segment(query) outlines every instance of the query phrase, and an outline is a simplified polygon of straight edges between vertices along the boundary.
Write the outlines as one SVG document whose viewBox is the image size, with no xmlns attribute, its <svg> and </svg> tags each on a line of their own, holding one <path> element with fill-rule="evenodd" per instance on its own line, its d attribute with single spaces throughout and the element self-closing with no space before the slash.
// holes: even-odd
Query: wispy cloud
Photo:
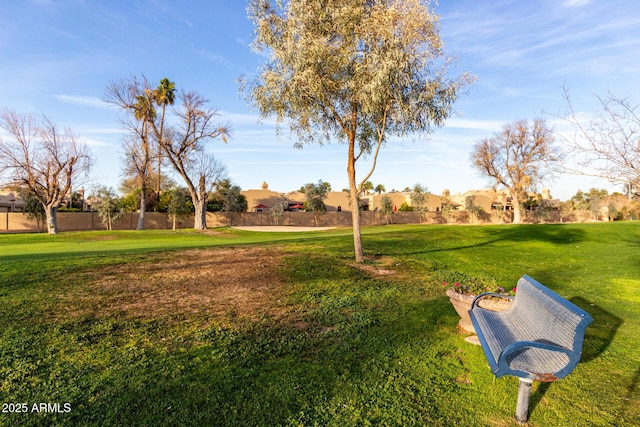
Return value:
<svg viewBox="0 0 640 427">
<path fill-rule="evenodd" d="M 504 126 L 505 122 L 497 120 L 478 120 L 464 119 L 455 118 L 447 120 L 446 125 L 447 128 L 462 129 L 474 130 L 493 131 L 498 131 Z"/>
<path fill-rule="evenodd" d="M 578 7 L 583 7 L 588 5 L 593 2 L 591 1 L 593 0 L 566 0 L 562 3 L 563 7 L 571 8 Z"/>
<path fill-rule="evenodd" d="M 219 115 L 222 120 L 231 122 L 233 126 L 234 125 L 262 125 L 274 127 L 277 124 L 275 119 L 262 119 L 256 114 L 240 113 L 236 113 L 225 111 L 218 111 Z"/>
<path fill-rule="evenodd" d="M 116 147 L 120 146 L 121 137 L 124 133 L 123 129 L 116 127 L 103 127 L 105 128 L 86 126 L 78 126 L 73 128 L 79 135 L 82 142 L 91 147 Z"/>
<path fill-rule="evenodd" d="M 233 68 L 233 63 L 224 56 L 211 51 L 205 48 L 196 47 L 195 45 L 191 45 L 190 50 L 193 53 L 201 57 L 223 66 L 229 69 Z"/>
<path fill-rule="evenodd" d="M 49 8 L 55 6 L 55 2 L 52 0 L 29 0 L 29 2 L 36 5 L 36 6 L 40 6 Z"/>
<path fill-rule="evenodd" d="M 71 95 L 59 94 L 57 95 L 53 95 L 54 98 L 61 102 L 74 105 L 84 106 L 105 109 L 109 109 L 116 108 L 105 102 L 99 98 L 91 96 L 79 96 Z"/>
<path fill-rule="evenodd" d="M 98 139 L 94 138 L 81 137 L 80 141 L 82 142 L 86 145 L 90 147 L 112 147 L 113 145 L 112 143 Z"/>
</svg>

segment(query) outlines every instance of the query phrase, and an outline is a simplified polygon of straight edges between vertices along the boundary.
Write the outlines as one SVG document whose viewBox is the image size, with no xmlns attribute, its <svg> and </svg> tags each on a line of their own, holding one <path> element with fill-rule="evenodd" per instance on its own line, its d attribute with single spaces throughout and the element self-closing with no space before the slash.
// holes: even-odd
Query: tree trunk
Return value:
<svg viewBox="0 0 640 427">
<path fill-rule="evenodd" d="M 348 166 L 347 168 L 350 192 L 350 198 L 352 210 L 352 223 L 355 260 L 360 263 L 364 261 L 364 255 L 362 247 L 359 204 L 358 191 L 356 179 L 355 161 L 355 134 L 349 135 L 348 162 Z"/>
<path fill-rule="evenodd" d="M 194 229 L 199 230 L 206 230 L 207 227 L 206 222 L 206 206 L 205 199 L 201 198 L 193 199 L 195 209 L 194 224 Z"/>
<path fill-rule="evenodd" d="M 48 234 L 58 234 L 57 219 L 57 208 L 52 205 L 46 205 L 45 208 L 46 219 Z"/>
<path fill-rule="evenodd" d="M 140 205 L 138 222 L 136 230 L 144 230 L 145 228 L 144 219 L 145 221 L 146 203 L 146 199 L 145 195 L 146 191 L 146 187 L 143 185 L 141 186 Z M 144 178 L 143 176 L 143 180 L 144 182 Z"/>
<path fill-rule="evenodd" d="M 516 192 L 512 192 L 512 205 L 514 212 L 514 217 L 513 222 L 514 224 L 518 224 L 522 223 L 522 215 L 519 196 Z"/>
</svg>

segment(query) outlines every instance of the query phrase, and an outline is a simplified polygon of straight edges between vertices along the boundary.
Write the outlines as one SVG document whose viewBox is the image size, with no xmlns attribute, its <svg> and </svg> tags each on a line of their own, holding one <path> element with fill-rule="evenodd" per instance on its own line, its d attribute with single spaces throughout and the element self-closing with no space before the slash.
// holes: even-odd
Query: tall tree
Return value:
<svg viewBox="0 0 640 427">
<path fill-rule="evenodd" d="M 125 162 L 124 171 L 126 176 L 135 176 L 139 190 L 139 213 L 137 230 L 144 230 L 144 225 L 146 209 L 146 201 L 150 184 L 150 173 L 153 159 L 160 148 L 154 149 L 153 144 L 152 123 L 157 120 L 157 116 L 152 95 L 150 84 L 146 78 L 139 79 L 135 77 L 111 82 L 104 91 L 104 100 L 123 109 L 127 114 L 120 120 L 127 133 L 122 141 L 125 154 Z"/>
<path fill-rule="evenodd" d="M 472 163 L 479 172 L 492 180 L 496 188 L 502 186 L 508 191 L 511 198 L 514 211 L 514 223 L 522 223 L 521 205 L 526 199 L 526 192 L 534 189 L 547 176 L 553 172 L 553 168 L 559 159 L 558 150 L 553 144 L 554 137 L 552 132 L 543 119 L 538 118 L 533 120 L 531 126 L 525 119 L 506 124 L 503 131 L 495 134 L 494 137 L 483 139 L 476 144 L 471 155 Z"/>
<path fill-rule="evenodd" d="M 382 184 L 377 184 L 374 189 L 374 191 L 378 193 L 378 195 L 380 195 L 384 192 L 386 191 L 386 187 Z"/>
<path fill-rule="evenodd" d="M 367 181 L 363 183 L 361 187 L 362 191 L 362 194 L 367 195 L 369 195 L 373 190 L 374 192 L 374 186 L 372 182 L 368 180 Z"/>
<path fill-rule="evenodd" d="M 417 131 L 429 133 L 434 126 L 441 126 L 449 115 L 461 89 L 472 80 L 467 74 L 452 80 L 447 75 L 447 59 L 444 55 L 437 27 L 437 17 L 427 2 L 419 0 L 329 0 L 322 2 L 303 0 L 278 1 L 274 0 L 250 0 L 248 12 L 255 25 L 255 49 L 268 53 L 269 59 L 253 82 L 243 81 L 244 95 L 255 104 L 263 117 L 275 115 L 280 123 L 287 120 L 301 147 L 308 143 L 323 143 L 334 137 L 346 144 L 346 162 L 351 206 L 357 206 L 363 187 L 375 170 L 378 154 L 388 135 L 405 135 Z M 356 207 L 352 211 L 354 248 L 356 261 L 364 261 L 360 228 L 360 211 Z M 356 173 L 357 162 L 368 157 L 371 165 L 360 179 Z"/>
<path fill-rule="evenodd" d="M 158 86 L 153 93 L 155 103 L 160 106 L 161 112 L 160 117 L 159 134 L 160 136 L 164 135 L 164 128 L 166 109 L 166 105 L 173 105 L 175 101 L 175 83 L 170 81 L 168 78 L 163 78 Z M 162 148 L 162 143 L 158 144 L 157 161 L 157 171 L 156 192 L 159 198 L 161 188 L 161 170 L 163 157 Z"/>
<path fill-rule="evenodd" d="M 573 127 L 574 133 L 569 135 L 559 134 L 564 140 L 575 156 L 577 167 L 570 167 L 569 161 L 562 164 L 567 171 L 575 174 L 597 176 L 608 180 L 613 183 L 623 184 L 630 199 L 634 195 L 640 195 L 640 129 L 640 105 L 634 105 L 629 99 L 623 98 L 610 94 L 606 97 L 597 97 L 600 104 L 600 111 L 592 115 L 575 111 L 567 89 L 565 87 L 564 95 L 568 109 L 567 113 L 563 119 Z"/>
<path fill-rule="evenodd" d="M 218 115 L 216 110 L 207 106 L 207 102 L 199 93 L 182 91 L 180 97 L 182 106 L 174 112 L 178 123 L 164 130 L 164 134 L 160 134 L 159 128 L 153 126 L 159 142 L 167 159 L 183 179 L 191 196 L 195 209 L 194 228 L 198 230 L 206 230 L 206 209 L 208 188 L 221 179 L 225 169 L 223 164 L 218 161 L 211 155 L 204 153 L 206 143 L 216 139 L 222 139 L 225 143 L 230 133 L 229 125 L 217 123 L 215 119 Z"/>
<path fill-rule="evenodd" d="M 115 82 L 107 87 L 105 99 L 133 114 L 136 119 L 147 124 L 150 133 L 164 156 L 183 179 L 192 198 L 195 209 L 195 228 L 201 230 L 206 228 L 206 201 L 207 187 L 214 183 L 209 172 L 216 176 L 220 171 L 218 162 L 203 154 L 207 142 L 216 139 L 226 140 L 230 133 L 230 126 L 216 122 L 217 111 L 207 106 L 207 100 L 194 91 L 181 91 L 177 98 L 181 101 L 180 106 L 172 109 L 172 125 L 168 125 L 169 119 L 165 114 L 165 107 L 173 101 L 175 84 L 167 79 L 163 79 L 158 87 L 153 88 L 146 78 L 139 80 L 135 77 Z M 202 170 L 203 162 L 210 162 L 211 171 Z"/>
<path fill-rule="evenodd" d="M 90 170 L 91 163 L 90 154 L 87 146 L 79 142 L 78 138 L 69 128 L 62 131 L 47 117 L 19 113 L 9 110 L 1 110 L 0 115 L 0 129 L 4 130 L 7 136 L 0 136 L 0 177 L 15 186 L 27 190 L 41 203 L 45 211 L 48 234 L 58 233 L 57 220 L 57 210 L 66 196 L 71 197 L 72 183 Z"/>
<path fill-rule="evenodd" d="M 129 176 L 135 176 L 140 189 L 139 194 L 139 212 L 137 230 L 144 230 L 146 207 L 146 201 L 148 196 L 149 178 L 149 168 L 151 164 L 152 155 L 148 137 L 148 129 L 146 125 L 142 124 L 138 129 L 141 133 L 136 136 L 130 135 L 126 136 L 123 145 L 125 153 L 125 167 L 124 173 Z"/>
</svg>

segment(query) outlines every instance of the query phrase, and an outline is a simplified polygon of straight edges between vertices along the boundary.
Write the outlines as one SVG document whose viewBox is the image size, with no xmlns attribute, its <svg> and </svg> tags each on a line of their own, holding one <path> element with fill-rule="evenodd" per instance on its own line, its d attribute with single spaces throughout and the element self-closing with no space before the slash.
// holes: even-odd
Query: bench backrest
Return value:
<svg viewBox="0 0 640 427">
<path fill-rule="evenodd" d="M 577 352 L 581 352 L 584 331 L 592 319 L 588 313 L 530 277 L 525 275 L 518 281 L 515 299 L 511 309 L 519 311 L 522 316 L 526 318 L 533 338 L 547 340 L 555 344 Z"/>
</svg>

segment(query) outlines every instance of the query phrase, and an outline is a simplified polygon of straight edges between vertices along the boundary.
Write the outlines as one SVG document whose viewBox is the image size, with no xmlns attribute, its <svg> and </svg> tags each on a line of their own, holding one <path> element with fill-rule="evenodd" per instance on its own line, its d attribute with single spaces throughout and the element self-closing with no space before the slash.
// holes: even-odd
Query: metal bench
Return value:
<svg viewBox="0 0 640 427">
<path fill-rule="evenodd" d="M 518 282 L 516 294 L 510 307 L 502 312 L 491 311 L 478 306 L 478 302 L 483 298 L 505 295 L 490 293 L 479 294 L 474 300 L 469 314 L 492 371 L 498 378 L 509 374 L 520 378 L 516 411 L 516 422 L 521 423 L 527 422 L 530 392 L 532 381 L 550 382 L 564 377 L 572 371 L 580 360 L 585 329 L 593 320 L 588 313 L 557 294 L 525 274 Z"/>
</svg>

